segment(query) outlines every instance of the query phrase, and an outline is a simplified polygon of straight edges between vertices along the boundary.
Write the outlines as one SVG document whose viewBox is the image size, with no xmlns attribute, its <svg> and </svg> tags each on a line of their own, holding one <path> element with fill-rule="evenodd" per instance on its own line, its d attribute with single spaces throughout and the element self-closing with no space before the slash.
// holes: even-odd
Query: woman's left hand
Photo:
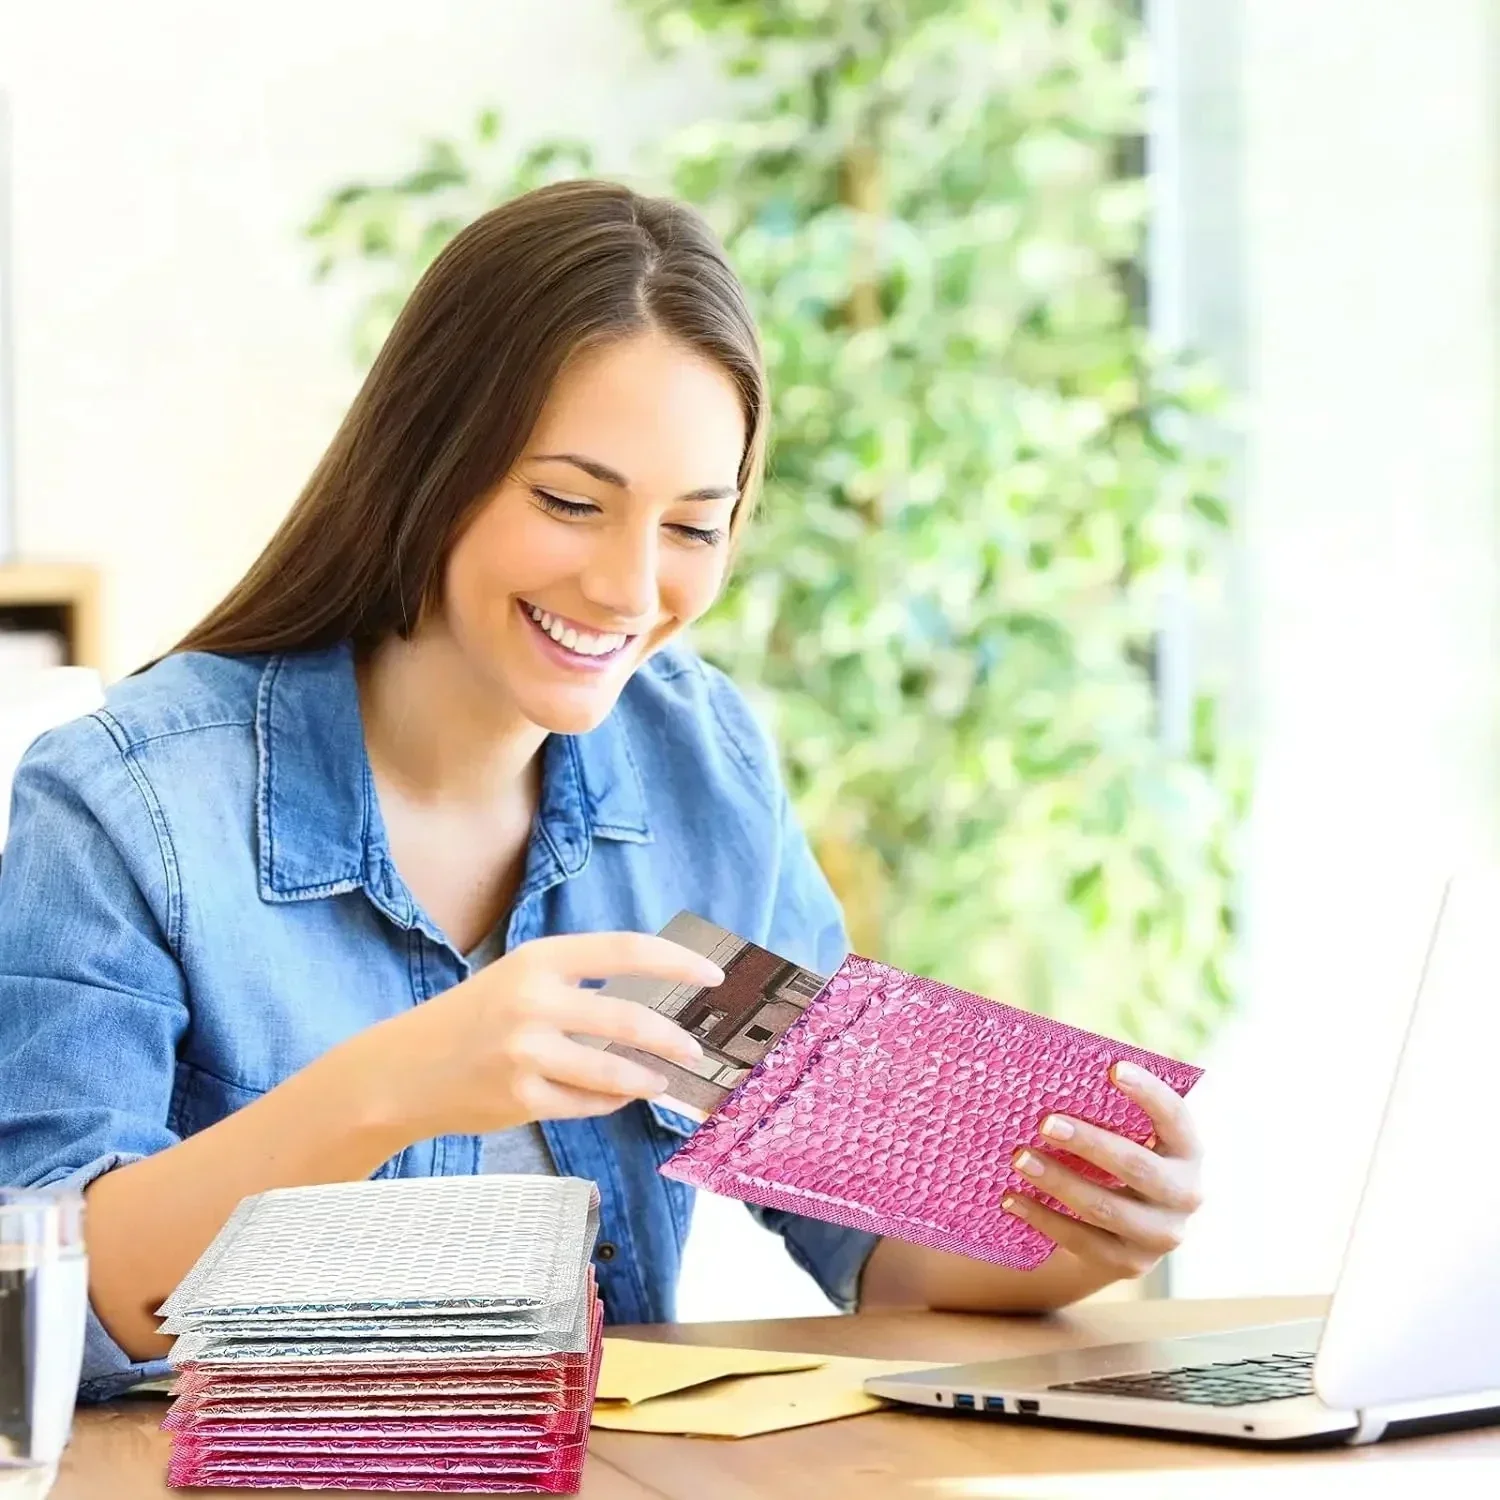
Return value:
<svg viewBox="0 0 1500 1500">
<path fill-rule="evenodd" d="M 1019 1192 L 1005 1198 L 1004 1208 L 1031 1225 L 1099 1276 L 1114 1280 L 1144 1276 L 1183 1241 L 1189 1218 L 1201 1205 L 1201 1147 L 1185 1102 L 1166 1084 L 1144 1069 L 1122 1062 L 1112 1070 L 1113 1083 L 1144 1110 L 1155 1126 L 1153 1148 L 1068 1116 L 1050 1115 L 1042 1122 L 1040 1145 L 1069 1152 L 1108 1173 L 1125 1186 L 1114 1191 L 1073 1171 L 1041 1148 L 1017 1152 L 1015 1167 L 1038 1192 L 1067 1206 L 1080 1217 L 1073 1219 Z"/>
</svg>

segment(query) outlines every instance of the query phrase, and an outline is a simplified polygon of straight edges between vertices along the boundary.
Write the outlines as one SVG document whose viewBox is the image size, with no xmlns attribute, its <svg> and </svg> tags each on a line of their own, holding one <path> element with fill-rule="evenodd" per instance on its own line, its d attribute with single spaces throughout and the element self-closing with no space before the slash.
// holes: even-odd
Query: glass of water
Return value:
<svg viewBox="0 0 1500 1500">
<path fill-rule="evenodd" d="M 76 1192 L 0 1188 L 0 1500 L 46 1495 L 70 1434 L 83 1346 L 87 1303 L 87 1267 L 83 1237 L 83 1200 Z"/>
</svg>

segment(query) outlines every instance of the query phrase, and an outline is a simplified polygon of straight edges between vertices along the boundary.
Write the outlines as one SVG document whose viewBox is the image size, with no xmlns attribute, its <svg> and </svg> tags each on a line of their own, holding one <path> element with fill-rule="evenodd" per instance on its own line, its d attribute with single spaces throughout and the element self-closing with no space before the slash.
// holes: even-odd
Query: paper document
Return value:
<svg viewBox="0 0 1500 1500">
<path fill-rule="evenodd" d="M 639 1061 L 668 1079 L 667 1093 L 659 1103 L 700 1123 L 719 1106 L 734 1088 L 769 1051 L 825 985 L 826 979 L 686 911 L 668 923 L 660 935 L 712 959 L 726 973 L 724 983 L 716 988 L 666 983 L 627 975 L 608 980 L 605 993 L 643 1003 L 674 1020 L 698 1040 L 704 1050 L 704 1060 L 695 1072 L 619 1043 L 610 1043 L 603 1049 Z"/>
</svg>

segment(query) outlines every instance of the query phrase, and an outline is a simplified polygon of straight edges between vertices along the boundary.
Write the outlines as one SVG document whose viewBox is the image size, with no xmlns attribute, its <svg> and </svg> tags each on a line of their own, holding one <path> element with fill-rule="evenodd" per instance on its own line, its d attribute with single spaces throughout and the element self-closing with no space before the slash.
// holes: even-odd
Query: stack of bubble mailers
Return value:
<svg viewBox="0 0 1500 1500">
<path fill-rule="evenodd" d="M 163 1425 L 174 1435 L 168 1482 L 175 1486 L 568 1494 L 579 1488 L 602 1347 L 602 1311 L 589 1266 L 599 1219 L 594 1184 L 573 1178 L 483 1176 L 470 1178 L 396 1179 L 272 1191 L 244 1200 L 163 1309 L 164 1330 L 178 1335 L 170 1358 L 179 1373 L 176 1400 Z"/>
</svg>

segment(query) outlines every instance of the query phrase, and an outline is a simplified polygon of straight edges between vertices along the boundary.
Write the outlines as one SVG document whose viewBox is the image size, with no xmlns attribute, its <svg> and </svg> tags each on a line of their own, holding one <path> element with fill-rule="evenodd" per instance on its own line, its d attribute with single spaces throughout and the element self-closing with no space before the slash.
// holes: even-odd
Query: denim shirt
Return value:
<svg viewBox="0 0 1500 1500">
<path fill-rule="evenodd" d="M 351 654 L 340 649 L 252 659 L 180 654 L 113 688 L 103 709 L 42 736 L 15 777 L 9 839 L 0 868 L 0 1183 L 84 1186 L 102 1173 L 168 1147 L 250 1102 L 349 1036 L 467 978 L 469 965 L 415 900 L 393 865 L 366 754 Z M 727 679 L 686 651 L 669 650 L 641 667 L 599 729 L 546 741 L 542 793 L 506 938 L 510 946 L 542 935 L 620 929 L 654 932 L 685 908 L 807 966 L 830 973 L 846 952 L 840 912 L 791 813 L 770 744 Z M 543 1122 L 558 1172 L 595 1180 L 602 1196 L 596 1279 L 611 1322 L 668 1321 L 692 1207 L 692 1191 L 656 1172 L 692 1124 L 656 1104 L 635 1103 L 602 1118 Z M 873 1236 L 782 1213 L 756 1211 L 838 1306 L 849 1309 Z M 81 1395 L 103 1400 L 166 1366 L 132 1363 L 90 1311 Z M 481 1169 L 479 1137 L 449 1136 L 412 1143 L 375 1176 L 471 1175 Z"/>
</svg>

